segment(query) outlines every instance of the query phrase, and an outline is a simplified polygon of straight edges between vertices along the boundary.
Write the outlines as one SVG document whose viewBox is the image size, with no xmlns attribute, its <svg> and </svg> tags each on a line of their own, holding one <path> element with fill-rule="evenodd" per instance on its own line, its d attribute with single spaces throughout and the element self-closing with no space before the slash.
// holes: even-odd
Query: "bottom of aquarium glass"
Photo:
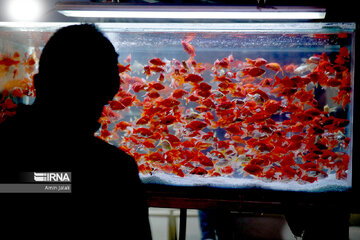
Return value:
<svg viewBox="0 0 360 240">
<path fill-rule="evenodd" d="M 250 189 L 254 188 L 267 190 L 288 191 L 315 192 L 344 192 L 352 188 L 346 180 L 339 180 L 334 176 L 329 175 L 327 178 L 319 179 L 313 183 L 300 183 L 296 181 L 280 182 L 265 182 L 262 180 L 241 178 L 219 177 L 213 178 L 194 175 L 191 176 L 181 177 L 158 172 L 151 175 L 140 174 L 140 178 L 144 184 L 155 184 L 188 187 L 213 187 L 218 188 L 241 189 Z"/>
</svg>

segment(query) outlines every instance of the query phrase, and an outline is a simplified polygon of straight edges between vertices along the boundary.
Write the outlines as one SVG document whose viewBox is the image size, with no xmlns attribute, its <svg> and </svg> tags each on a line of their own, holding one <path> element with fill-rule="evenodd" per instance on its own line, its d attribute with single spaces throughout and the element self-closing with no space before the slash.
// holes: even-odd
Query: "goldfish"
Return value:
<svg viewBox="0 0 360 240">
<path fill-rule="evenodd" d="M 146 76 L 147 77 L 148 77 L 154 73 L 161 73 L 166 71 L 161 67 L 155 65 L 153 66 L 144 66 L 144 67 L 143 71 Z"/>
<path fill-rule="evenodd" d="M 206 127 L 207 125 L 207 124 L 201 121 L 195 120 L 186 125 L 186 128 L 188 128 L 192 130 L 200 130 Z"/>
<path fill-rule="evenodd" d="M 193 169 L 190 173 L 190 174 L 203 175 L 208 173 L 204 168 L 200 167 L 197 167 Z"/>
<path fill-rule="evenodd" d="M 255 60 L 249 59 L 251 58 L 246 58 L 247 63 L 248 63 L 253 66 L 256 67 L 260 67 L 266 64 L 267 64 L 267 60 L 266 60 L 262 58 L 256 58 Z"/>
<path fill-rule="evenodd" d="M 281 68 L 280 64 L 276 63 L 272 63 L 274 62 L 270 63 L 269 63 L 265 65 L 265 67 L 271 70 L 278 72 L 280 71 L 283 72 L 282 68 Z"/>
<path fill-rule="evenodd" d="M 264 74 L 265 72 L 265 70 L 257 67 L 247 67 L 242 70 L 242 72 L 243 76 L 250 75 L 248 76 L 254 77 L 258 77 Z"/>
<path fill-rule="evenodd" d="M 146 83 L 140 82 L 136 82 L 131 86 L 133 91 L 136 93 L 140 92 L 141 91 L 146 89 L 144 88 L 148 88 L 148 85 Z"/>
<path fill-rule="evenodd" d="M 121 122 L 117 123 L 115 128 L 117 129 L 115 130 L 121 129 L 119 130 L 124 130 L 128 127 L 131 127 L 132 125 L 133 124 L 123 121 L 119 121 Z"/>
<path fill-rule="evenodd" d="M 154 89 L 157 90 L 161 90 L 165 88 L 165 86 L 158 82 L 153 82 L 155 81 L 151 82 L 150 82 L 148 86 L 148 90 Z"/>
<path fill-rule="evenodd" d="M 131 72 L 130 65 L 131 64 L 129 64 L 125 66 L 121 64 L 118 64 L 119 73 L 121 73 L 129 71 Z"/>
<path fill-rule="evenodd" d="M 185 90 L 181 89 L 175 89 L 172 94 L 173 97 L 176 98 L 181 98 L 185 95 L 189 94 L 190 93 Z"/>
<path fill-rule="evenodd" d="M 198 83 L 199 82 L 204 80 L 203 77 L 202 77 L 199 75 L 194 74 L 190 74 L 183 80 L 186 82 Z"/>
<path fill-rule="evenodd" d="M 137 121 L 136 120 L 136 125 L 143 125 L 147 124 L 150 120 L 150 117 L 148 116 L 144 116 L 141 118 Z M 123 128 L 122 130 L 124 130 Z"/>
<path fill-rule="evenodd" d="M 287 65 L 283 66 L 283 70 L 288 73 L 294 73 L 298 66 L 299 65 L 292 64 Z"/>
<path fill-rule="evenodd" d="M 228 58 L 226 57 L 221 60 L 219 60 L 217 59 L 214 64 L 215 68 L 219 68 L 218 67 L 227 69 L 230 68 L 230 62 Z"/>
<path fill-rule="evenodd" d="M 178 120 L 178 118 L 172 115 L 168 115 L 166 116 L 160 120 L 160 122 L 161 124 L 170 125 L 174 123 L 174 122 Z"/>
<path fill-rule="evenodd" d="M 154 99 L 161 97 L 160 96 L 160 94 L 156 91 L 151 91 L 146 94 L 146 95 L 151 98 Z"/>
<path fill-rule="evenodd" d="M 196 35 L 196 33 L 188 33 L 184 36 L 183 41 L 188 42 L 192 41 L 195 37 Z"/>
<path fill-rule="evenodd" d="M 178 105 L 181 103 L 177 100 L 172 98 L 167 98 L 165 99 L 160 101 L 159 104 L 160 105 L 165 107 L 169 107 L 170 108 Z"/>
<path fill-rule="evenodd" d="M 182 46 L 183 44 L 184 51 L 193 57 L 195 57 L 196 56 L 195 51 L 195 49 L 193 45 L 192 46 L 189 42 L 182 40 L 184 41 L 181 41 Z"/>
<path fill-rule="evenodd" d="M 250 174 L 257 176 L 262 176 L 263 172 L 263 167 L 261 167 L 257 165 L 250 164 L 244 167 L 244 171 Z"/>
<path fill-rule="evenodd" d="M 7 67 L 11 67 L 10 66 L 19 64 L 20 62 L 19 60 L 15 60 L 12 58 L 6 57 L 0 60 L 0 65 L 3 65 Z"/>
<path fill-rule="evenodd" d="M 149 61 L 149 62 L 154 65 L 160 66 L 164 66 L 167 64 L 164 62 L 159 58 L 154 58 Z"/>
</svg>

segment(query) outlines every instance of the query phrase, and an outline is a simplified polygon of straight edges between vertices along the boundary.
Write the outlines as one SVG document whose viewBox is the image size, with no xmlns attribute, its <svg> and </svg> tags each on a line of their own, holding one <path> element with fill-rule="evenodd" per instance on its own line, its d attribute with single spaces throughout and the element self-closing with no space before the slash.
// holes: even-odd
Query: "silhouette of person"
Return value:
<svg viewBox="0 0 360 240">
<path fill-rule="evenodd" d="M 17 115 L 0 124 L 1 148 L 6 150 L 7 157 L 2 157 L 0 168 L 2 178 L 21 172 L 72 172 L 72 194 L 13 194 L 1 195 L 0 203 L 16 205 L 8 215 L 8 222 L 13 222 L 17 226 L 24 215 L 28 219 L 27 224 L 38 221 L 40 229 L 34 227 L 28 231 L 43 231 L 48 227 L 55 228 L 64 227 L 57 234 L 64 230 L 68 237 L 74 232 L 100 239 L 147 239 L 151 239 L 147 208 L 143 187 L 138 175 L 137 166 L 133 158 L 117 148 L 94 137 L 94 133 L 100 126 L 98 120 L 101 115 L 104 104 L 108 103 L 119 89 L 120 82 L 117 64 L 117 55 L 111 42 L 93 25 L 84 24 L 65 27 L 54 33 L 42 51 L 39 64 L 39 72 L 34 78 L 36 93 L 36 100 L 32 106 L 19 106 Z"/>
</svg>

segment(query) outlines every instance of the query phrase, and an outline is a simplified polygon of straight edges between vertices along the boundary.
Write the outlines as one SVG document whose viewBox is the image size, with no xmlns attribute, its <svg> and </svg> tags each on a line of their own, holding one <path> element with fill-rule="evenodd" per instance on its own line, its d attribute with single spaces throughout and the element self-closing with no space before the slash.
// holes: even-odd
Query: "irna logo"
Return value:
<svg viewBox="0 0 360 240">
<path fill-rule="evenodd" d="M 58 172 L 40 173 L 34 172 L 34 180 L 37 182 L 70 182 L 70 174 L 66 172 Z"/>
</svg>

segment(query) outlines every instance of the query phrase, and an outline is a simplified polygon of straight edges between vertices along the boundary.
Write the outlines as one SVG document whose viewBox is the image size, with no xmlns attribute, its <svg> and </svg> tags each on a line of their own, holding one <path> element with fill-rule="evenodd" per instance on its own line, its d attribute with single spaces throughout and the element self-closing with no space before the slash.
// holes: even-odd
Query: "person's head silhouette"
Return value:
<svg viewBox="0 0 360 240">
<path fill-rule="evenodd" d="M 41 111 L 43 116 L 47 116 L 52 121 L 60 121 L 64 124 L 75 124 L 80 131 L 82 127 L 88 131 L 94 131 L 97 126 L 96 121 L 100 117 L 104 103 L 105 104 L 110 101 L 119 89 L 120 83 L 117 62 L 118 55 L 110 41 L 92 25 L 85 24 L 81 25 L 74 25 L 62 28 L 53 35 L 47 43 L 42 52 L 39 64 L 39 72 L 35 77 L 36 100 L 35 104 Z"/>
</svg>

